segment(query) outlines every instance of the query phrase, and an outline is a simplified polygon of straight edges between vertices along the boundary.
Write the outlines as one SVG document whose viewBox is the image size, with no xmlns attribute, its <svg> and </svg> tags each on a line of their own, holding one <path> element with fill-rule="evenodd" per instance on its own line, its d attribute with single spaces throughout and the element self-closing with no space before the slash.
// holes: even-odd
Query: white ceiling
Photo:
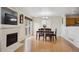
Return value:
<svg viewBox="0 0 79 59">
<path fill-rule="evenodd" d="M 62 16 L 60 15 L 73 14 L 79 14 L 79 8 L 77 7 L 22 7 L 22 9 L 24 12 L 25 13 L 26 13 L 30 16 L 34 17 L 43 16 L 60 16 L 58 15 Z"/>
</svg>

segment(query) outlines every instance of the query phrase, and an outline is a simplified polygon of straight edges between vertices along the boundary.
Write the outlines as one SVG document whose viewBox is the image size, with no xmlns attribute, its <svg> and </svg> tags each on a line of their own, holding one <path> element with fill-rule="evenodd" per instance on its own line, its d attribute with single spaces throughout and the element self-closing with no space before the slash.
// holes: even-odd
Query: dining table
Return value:
<svg viewBox="0 0 79 59">
<path fill-rule="evenodd" d="M 49 30 L 51 31 L 47 30 L 39 30 L 37 31 L 36 32 L 36 41 L 37 39 L 37 38 L 40 33 L 44 33 L 44 40 L 46 40 L 46 35 L 52 36 L 54 32 L 54 31 Z"/>
</svg>

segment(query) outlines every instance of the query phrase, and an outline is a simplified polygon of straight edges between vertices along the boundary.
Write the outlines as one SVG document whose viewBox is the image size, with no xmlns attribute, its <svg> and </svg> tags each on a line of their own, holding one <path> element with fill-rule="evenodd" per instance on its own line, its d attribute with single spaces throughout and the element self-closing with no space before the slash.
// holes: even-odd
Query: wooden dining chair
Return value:
<svg viewBox="0 0 79 59">
<path fill-rule="evenodd" d="M 53 36 L 57 41 L 57 30 L 56 28 L 54 34 L 53 32 Z"/>
<path fill-rule="evenodd" d="M 51 42 L 52 41 L 52 37 L 54 32 L 52 31 L 47 31 L 45 37 L 45 39 L 46 41 L 48 36 Z"/>
<path fill-rule="evenodd" d="M 56 28 L 54 32 L 52 31 L 47 32 L 45 37 L 46 41 L 48 36 L 49 37 L 51 42 L 53 37 L 53 42 L 55 37 L 56 41 L 57 39 L 57 30 Z"/>
<path fill-rule="evenodd" d="M 44 30 L 45 29 L 41 28 L 37 30 L 41 31 L 39 33 L 39 39 L 40 41 L 40 37 L 43 37 L 43 41 L 44 39 Z"/>
</svg>

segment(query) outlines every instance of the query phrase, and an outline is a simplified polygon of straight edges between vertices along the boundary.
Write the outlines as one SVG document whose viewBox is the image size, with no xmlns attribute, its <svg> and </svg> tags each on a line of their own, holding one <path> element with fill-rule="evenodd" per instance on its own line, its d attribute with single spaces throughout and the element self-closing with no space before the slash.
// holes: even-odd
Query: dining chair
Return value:
<svg viewBox="0 0 79 59">
<path fill-rule="evenodd" d="M 54 36 L 57 41 L 57 30 L 56 28 L 54 33 L 53 34 L 53 38 Z"/>
<path fill-rule="evenodd" d="M 41 36 L 42 38 L 43 36 L 43 41 L 44 39 L 44 30 L 45 29 L 41 28 L 37 30 L 39 30 L 39 41 Z"/>
<path fill-rule="evenodd" d="M 56 41 L 57 39 L 57 29 L 54 30 L 56 31 L 50 31 L 46 33 L 45 39 L 47 40 L 47 37 L 51 38 L 50 39 L 51 42 L 53 37 L 53 42 L 55 37 Z"/>
<path fill-rule="evenodd" d="M 51 42 L 52 41 L 53 33 L 55 32 L 51 31 L 47 31 L 45 37 L 45 39 L 46 41 L 48 36 Z"/>
</svg>

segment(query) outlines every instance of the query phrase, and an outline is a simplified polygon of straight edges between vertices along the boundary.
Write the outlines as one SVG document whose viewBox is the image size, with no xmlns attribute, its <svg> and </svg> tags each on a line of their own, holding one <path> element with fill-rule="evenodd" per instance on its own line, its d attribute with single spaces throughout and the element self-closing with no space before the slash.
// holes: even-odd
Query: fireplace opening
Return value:
<svg viewBox="0 0 79 59">
<path fill-rule="evenodd" d="M 12 33 L 7 35 L 6 47 L 7 47 L 17 42 L 18 38 L 18 33 Z"/>
</svg>

